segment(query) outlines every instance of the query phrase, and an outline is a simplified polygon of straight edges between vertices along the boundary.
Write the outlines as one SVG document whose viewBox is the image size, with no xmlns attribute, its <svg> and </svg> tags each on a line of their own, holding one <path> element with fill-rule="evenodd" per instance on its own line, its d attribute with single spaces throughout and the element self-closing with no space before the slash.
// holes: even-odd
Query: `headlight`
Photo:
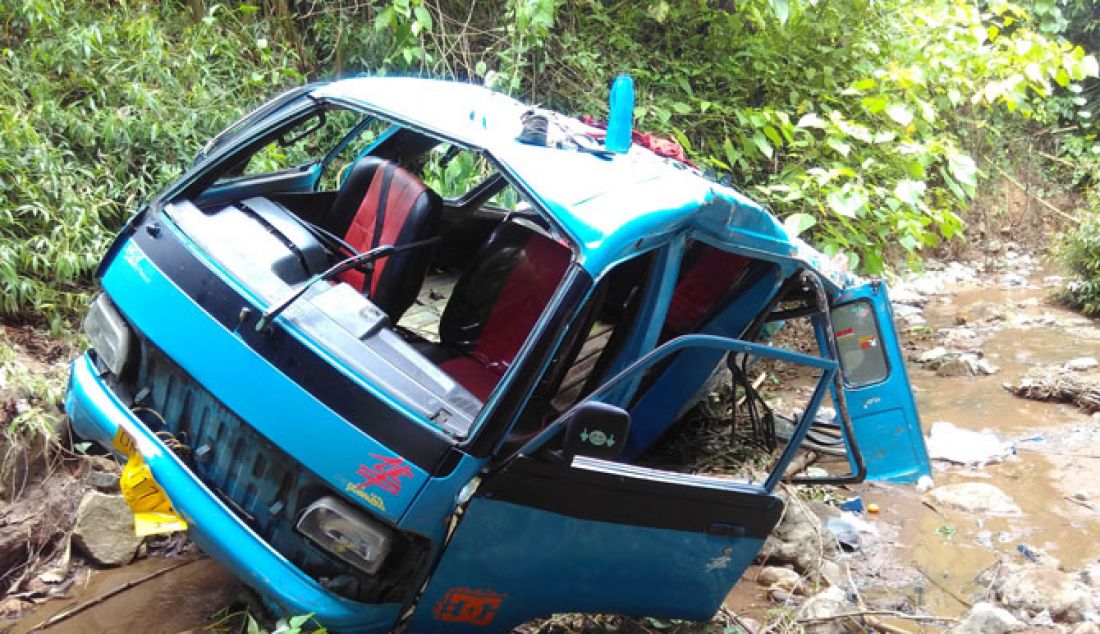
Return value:
<svg viewBox="0 0 1100 634">
<path fill-rule="evenodd" d="M 390 530 L 371 520 L 350 505 L 332 497 L 324 497 L 311 504 L 302 514 L 296 525 L 298 531 L 317 545 L 349 564 L 369 574 L 375 574 L 384 561 L 390 549 Z"/>
<path fill-rule="evenodd" d="M 109 370 L 116 375 L 120 374 L 128 358 L 131 344 L 132 335 L 125 321 L 114 307 L 107 296 L 101 293 L 93 301 L 83 323 L 83 328 L 97 354 Z"/>
</svg>

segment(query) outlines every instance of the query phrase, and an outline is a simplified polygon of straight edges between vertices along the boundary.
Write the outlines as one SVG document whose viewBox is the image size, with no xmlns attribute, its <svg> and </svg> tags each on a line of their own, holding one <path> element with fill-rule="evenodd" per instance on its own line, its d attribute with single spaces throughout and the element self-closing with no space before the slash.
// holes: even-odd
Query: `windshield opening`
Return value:
<svg viewBox="0 0 1100 634">
<path fill-rule="evenodd" d="M 164 210 L 188 236 L 271 312 L 275 322 L 317 342 L 332 360 L 362 378 L 368 389 L 378 390 L 415 419 L 460 438 L 467 436 L 477 415 L 500 384 L 574 264 L 574 249 L 483 152 L 411 130 L 362 112 L 330 104 L 306 115 L 298 114 L 253 140 L 242 140 L 203 180 L 210 183 L 203 191 L 172 201 Z"/>
</svg>

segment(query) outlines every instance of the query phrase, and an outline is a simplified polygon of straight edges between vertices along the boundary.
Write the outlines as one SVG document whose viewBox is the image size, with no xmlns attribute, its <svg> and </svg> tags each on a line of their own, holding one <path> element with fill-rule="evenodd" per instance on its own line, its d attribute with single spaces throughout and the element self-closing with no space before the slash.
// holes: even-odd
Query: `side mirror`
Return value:
<svg viewBox="0 0 1100 634">
<path fill-rule="evenodd" d="M 622 450 L 630 430 L 631 418 L 628 412 L 616 406 L 590 401 L 580 405 L 567 414 L 564 422 L 565 432 L 562 448 L 563 457 L 570 460 L 577 455 L 609 460 L 617 458 Z"/>
</svg>

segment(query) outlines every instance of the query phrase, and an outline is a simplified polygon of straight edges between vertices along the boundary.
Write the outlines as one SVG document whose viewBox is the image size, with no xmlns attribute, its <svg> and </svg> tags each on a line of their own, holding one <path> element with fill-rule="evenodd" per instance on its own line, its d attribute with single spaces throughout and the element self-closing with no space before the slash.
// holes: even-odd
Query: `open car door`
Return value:
<svg viewBox="0 0 1100 634">
<path fill-rule="evenodd" d="M 868 479 L 908 482 L 914 481 L 931 472 L 919 419 L 897 334 L 885 282 L 872 282 L 846 292 L 831 310 L 832 325 L 840 362 L 847 405 L 853 428 L 863 455 Z"/>
<path fill-rule="evenodd" d="M 831 384 L 838 365 L 834 361 L 708 335 L 689 335 L 670 341 L 618 374 L 511 456 L 501 459 L 496 470 L 488 473 L 456 520 L 457 524 L 433 574 L 407 624 L 406 631 L 504 631 L 533 618 L 560 612 L 614 613 L 699 620 L 710 619 L 755 556 L 780 517 L 784 504 L 772 493 Z M 766 481 L 757 483 L 655 470 L 614 461 L 624 444 L 630 417 L 624 410 L 599 402 L 599 398 L 671 354 L 693 347 L 749 353 L 805 364 L 820 370 L 820 379 L 789 446 L 777 458 Z"/>
</svg>

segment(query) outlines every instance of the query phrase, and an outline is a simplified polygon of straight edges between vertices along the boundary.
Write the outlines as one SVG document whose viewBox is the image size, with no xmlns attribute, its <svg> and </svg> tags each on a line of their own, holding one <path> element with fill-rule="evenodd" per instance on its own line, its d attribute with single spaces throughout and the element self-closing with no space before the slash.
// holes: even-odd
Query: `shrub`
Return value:
<svg viewBox="0 0 1100 634">
<path fill-rule="evenodd" d="M 1070 273 L 1075 276 L 1061 293 L 1061 299 L 1090 316 L 1100 316 L 1100 186 L 1094 186 L 1088 195 L 1086 206 L 1079 215 L 1080 223 L 1067 229 L 1060 237 L 1060 256 Z"/>
<path fill-rule="evenodd" d="M 240 113 L 270 96 L 282 85 L 301 83 L 293 51 L 275 44 L 268 24 L 228 10 L 212 11 L 205 20 L 194 22 L 182 4 L 68 3 L 61 0 L 0 0 L 0 171 L 0 315 L 11 317 L 45 316 L 59 329 L 66 317 L 83 308 L 92 271 L 116 228 L 142 203 L 182 171 L 203 142 Z"/>
</svg>

